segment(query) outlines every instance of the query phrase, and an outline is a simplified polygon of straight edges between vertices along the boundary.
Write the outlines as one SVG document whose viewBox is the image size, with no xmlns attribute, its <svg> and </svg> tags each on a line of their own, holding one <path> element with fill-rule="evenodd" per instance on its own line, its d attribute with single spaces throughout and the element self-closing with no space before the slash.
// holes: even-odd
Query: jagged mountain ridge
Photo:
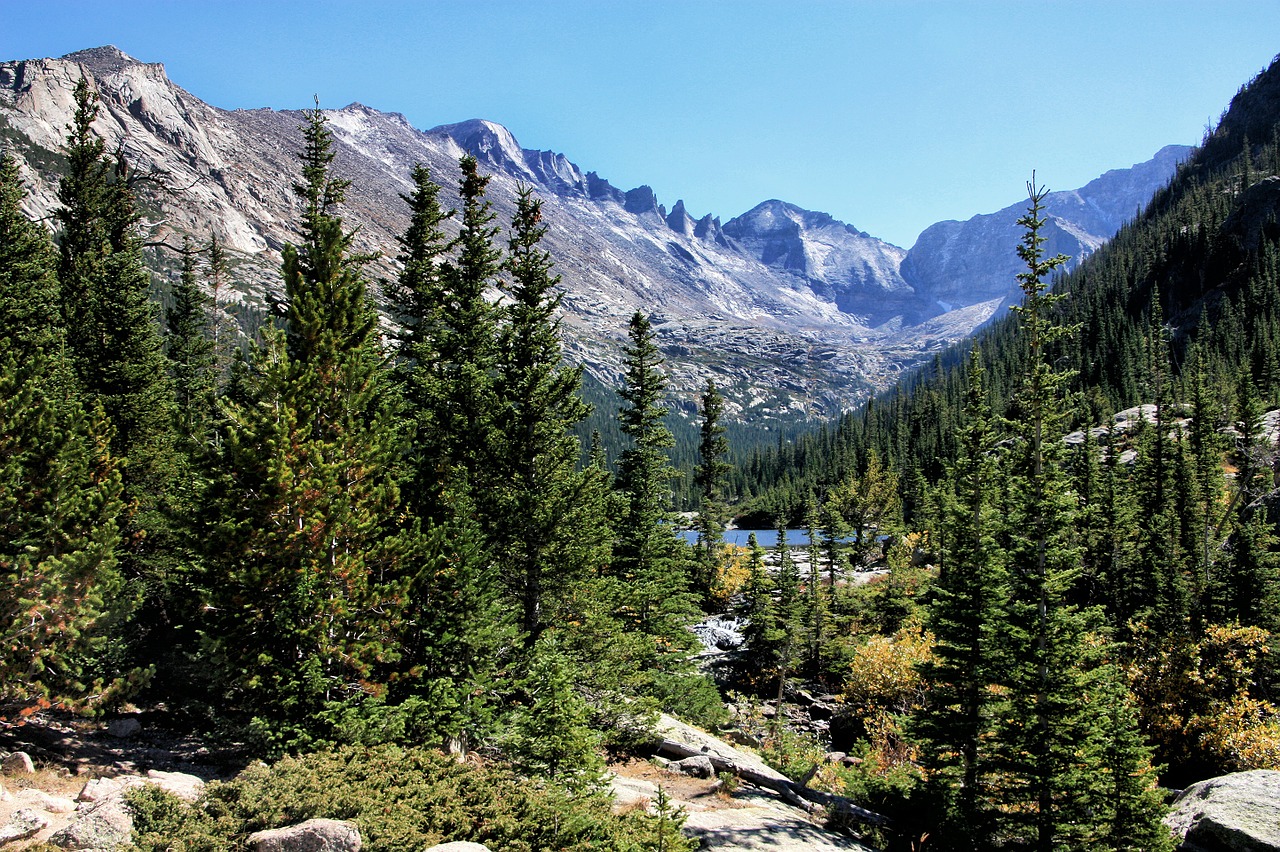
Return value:
<svg viewBox="0 0 1280 852">
<path fill-rule="evenodd" d="M 723 225 L 710 214 L 695 220 L 680 201 L 668 212 L 648 186 L 624 191 L 554 152 L 524 150 L 504 126 L 478 119 L 418 131 L 402 116 L 356 104 L 327 112 L 335 137 L 335 170 L 353 182 L 343 213 L 358 230 L 357 248 L 383 253 L 372 274 L 387 279 L 395 274 L 396 236 L 407 223 L 407 208 L 401 201 L 414 163 L 424 162 L 444 188 L 442 201 L 456 204 L 457 159 L 470 152 L 493 177 L 488 195 L 501 222 L 511 219 L 517 183 L 530 184 L 544 201 L 546 242 L 563 278 L 567 349 L 607 386 L 618 383 L 626 321 L 637 308 L 652 313 L 679 407 L 689 411 L 707 377 L 715 377 L 736 416 L 762 420 L 831 414 L 853 405 L 947 343 L 969 333 L 991 315 L 999 299 L 955 297 L 943 307 L 938 285 L 920 286 L 900 273 L 911 254 L 825 215 L 772 200 Z M 64 56 L 0 64 L 0 134 L 25 163 L 32 215 L 45 216 L 56 206 L 57 157 L 72 110 L 72 89 L 82 73 L 91 78 L 102 98 L 97 130 L 137 168 L 164 175 L 165 190 L 143 188 L 151 239 L 176 244 L 187 233 L 199 241 L 216 232 L 236 259 L 234 270 L 244 300 L 260 305 L 279 284 L 279 248 L 295 238 L 298 204 L 289 187 L 296 178 L 301 113 L 265 109 L 225 111 L 209 105 L 169 81 L 161 64 L 143 63 L 107 46 Z"/>
</svg>

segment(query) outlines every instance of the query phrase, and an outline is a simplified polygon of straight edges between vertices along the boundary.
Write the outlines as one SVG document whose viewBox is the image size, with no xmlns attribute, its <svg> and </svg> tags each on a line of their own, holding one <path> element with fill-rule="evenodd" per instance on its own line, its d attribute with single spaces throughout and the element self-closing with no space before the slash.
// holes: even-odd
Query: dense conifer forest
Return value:
<svg viewBox="0 0 1280 852">
<path fill-rule="evenodd" d="M 53 232 L 21 215 L 23 189 L 15 161 L 0 158 L 0 506 L 0 719 L 10 724 L 49 710 L 101 715 L 126 704 L 167 707 L 174 721 L 281 763 L 281 775 L 241 781 L 266 788 L 306 766 L 419 763 L 441 780 L 463 771 L 440 754 L 482 756 L 474 783 L 519 799 L 530 813 L 587 808 L 532 848 L 684 849 L 670 813 L 609 817 L 600 794 L 606 755 L 641 753 L 659 710 L 713 730 L 770 701 L 773 722 L 756 726 L 765 756 L 788 775 L 890 817 L 868 836 L 894 849 L 1171 849 L 1162 789 L 1236 770 L 1280 767 L 1280 718 L 1272 701 L 1280 675 L 1270 644 L 1279 615 L 1275 409 L 1280 399 L 1280 66 L 1241 89 L 1220 124 L 1144 213 L 1069 276 L 1043 251 L 1043 186 L 1031 180 L 1020 246 L 1022 303 L 976 338 L 836 423 L 762 450 L 738 445 L 714 382 L 700 389 L 699 434 L 675 445 L 662 357 L 646 315 L 632 317 L 622 386 L 588 391 L 562 356 L 554 259 L 544 249 L 539 199 L 521 189 L 512 221 L 497 222 L 475 159 L 460 160 L 460 210 L 443 209 L 435 176 L 420 166 L 400 203 L 411 212 L 381 318 L 341 209 L 348 183 L 336 172 L 324 113 L 308 112 L 297 168 L 298 242 L 283 249 L 284 299 L 246 337 L 221 304 L 231 274 L 217 240 L 166 247 L 182 275 L 158 305 L 144 258 L 136 175 L 92 133 L 97 96 L 80 81 Z M 782 707 L 804 688 L 839 696 L 856 761 L 824 762 L 825 745 L 783 725 Z M 697 665 L 692 624 L 705 613 L 741 616 L 746 645 L 712 673 Z M 215 829 L 209 812 L 192 812 L 148 836 L 146 849 Z M 778 549 L 726 545 L 722 535 L 735 514 L 739 525 L 779 528 Z M 807 530 L 808 545 L 788 547 L 787 528 Z M 690 545 L 675 508 L 694 511 Z"/>
</svg>

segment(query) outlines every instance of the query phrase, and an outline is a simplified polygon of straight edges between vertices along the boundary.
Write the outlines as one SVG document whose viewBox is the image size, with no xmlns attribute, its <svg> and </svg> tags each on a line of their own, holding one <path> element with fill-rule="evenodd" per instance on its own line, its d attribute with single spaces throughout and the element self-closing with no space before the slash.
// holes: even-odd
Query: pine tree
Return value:
<svg viewBox="0 0 1280 852">
<path fill-rule="evenodd" d="M 177 471 L 174 402 L 155 305 L 150 297 L 151 275 L 144 263 L 133 187 L 136 178 L 120 151 L 111 159 L 91 127 L 98 113 L 97 96 L 82 76 L 74 89 L 75 110 L 67 135 L 68 168 L 59 185 L 60 208 L 54 212 L 60 227 L 58 274 L 68 355 L 87 411 L 101 409 L 110 426 L 110 453 L 121 465 L 124 500 L 128 510 L 122 519 L 121 570 L 129 582 L 120 598 L 138 603 L 132 618 L 119 632 L 135 662 L 147 664 L 174 647 L 172 631 L 178 611 L 186 608 L 190 591 L 186 569 L 173 558 L 176 513 L 170 504 Z"/>
<path fill-rule="evenodd" d="M 728 520 L 728 511 L 724 499 L 724 480 L 733 467 L 725 459 L 728 452 L 727 428 L 720 422 L 724 412 L 724 401 L 712 379 L 708 379 L 702 398 L 699 452 L 699 462 L 694 471 L 694 482 L 698 489 L 700 499 L 697 520 L 697 540 L 695 552 L 696 573 L 693 587 L 704 597 L 708 595 L 719 573 L 723 547 L 723 533 Z"/>
<path fill-rule="evenodd" d="M 613 571 L 626 585 L 628 615 L 642 632 L 672 640 L 684 639 L 681 622 L 692 610 L 688 586 L 686 547 L 678 537 L 670 504 L 670 481 L 674 474 L 665 451 L 675 443 L 663 420 L 668 411 L 662 403 L 667 381 L 661 370 L 662 359 L 654 340 L 650 320 L 637 311 L 630 320 L 630 342 L 625 351 L 625 385 L 619 391 L 625 404 L 620 413 L 621 428 L 632 444 L 619 458 L 617 488 L 626 497 L 626 512 L 619 526 Z"/>
<path fill-rule="evenodd" d="M 566 616 L 546 603 L 571 600 L 577 584 L 603 564 L 608 541 L 593 537 L 605 508 L 587 482 L 594 474 L 576 469 L 582 449 L 572 431 L 590 412 L 579 396 L 582 368 L 563 366 L 558 312 L 562 297 L 549 255 L 539 247 L 546 228 L 541 223 L 541 205 L 529 187 L 520 187 L 506 262 L 512 282 L 503 288 L 510 301 L 503 307 L 507 320 L 501 328 L 494 393 L 498 403 L 494 424 L 494 486 L 488 499 L 492 518 L 503 520 L 492 527 L 493 552 L 520 613 L 520 629 L 531 646 L 546 627 Z"/>
<path fill-rule="evenodd" d="M 15 160 L 0 155 L 0 589 L 0 718 L 11 720 L 55 701 L 69 704 L 106 703 L 113 697 L 104 684 L 84 682 L 102 669 L 96 660 L 110 623 L 122 614 L 122 582 L 115 557 L 120 540 L 117 518 L 122 511 L 120 471 L 108 448 L 110 429 L 101 417 L 89 419 L 80 406 L 65 351 L 54 270 L 57 257 L 46 233 L 20 212 L 23 190 Z"/>
<path fill-rule="evenodd" d="M 1010 586 L 1007 631 L 1002 638 L 1009 655 L 998 682 L 1009 701 L 997 731 L 993 768 L 1003 776 L 999 792 L 1003 830 L 1040 851 L 1104 848 L 1106 795 L 1123 791 L 1117 786 L 1105 791 L 1099 771 L 1106 745 L 1122 736 L 1102 729 L 1095 682 L 1102 655 L 1101 644 L 1091 636 L 1102 620 L 1097 610 L 1081 610 L 1068 601 L 1081 566 L 1081 555 L 1074 538 L 1075 503 L 1061 465 L 1061 443 L 1057 438 L 1063 415 L 1062 395 L 1067 376 L 1052 367 L 1048 348 L 1068 330 L 1053 323 L 1050 306 L 1062 297 L 1045 293 L 1048 276 L 1066 257 L 1044 258 L 1041 211 L 1045 190 L 1028 183 L 1030 205 L 1020 224 L 1026 230 L 1018 251 L 1028 270 L 1018 276 L 1025 297 L 1018 311 L 1026 361 L 1013 429 L 1015 442 L 1006 474 L 1009 483 L 1006 533 Z M 1131 803 L 1112 801 L 1110 805 L 1121 809 Z M 1143 771 L 1143 766 L 1131 765 L 1129 771 Z"/>
<path fill-rule="evenodd" d="M 197 447 L 202 447 L 209 443 L 216 414 L 217 367 L 215 357 L 215 344 L 210 334 L 212 301 L 200 288 L 196 278 L 195 253 L 189 238 L 184 239 L 180 280 L 173 290 L 173 305 L 166 317 L 165 347 L 169 361 L 179 426 L 182 436 Z"/>
<path fill-rule="evenodd" d="M 208 557 L 213 565 L 210 649 L 222 660 L 227 687 L 238 704 L 266 719 L 282 738 L 308 729 L 327 703 L 358 700 L 377 689 L 380 671 L 400 653 L 395 640 L 418 542 L 396 528 L 398 499 L 395 470 L 398 452 L 374 314 L 367 297 L 361 257 L 351 252 L 352 237 L 332 208 L 341 203 L 348 182 L 330 177 L 331 136 L 318 105 L 304 126 L 303 180 L 293 188 L 304 204 L 301 245 L 286 245 L 283 262 L 287 332 L 268 331 L 266 345 L 255 354 L 243 404 L 230 403 L 221 463 L 223 474 L 212 495 L 213 533 Z"/>
<path fill-rule="evenodd" d="M 922 672 L 929 685 L 930 704 L 916 731 L 927 745 L 921 752 L 934 778 L 949 786 L 952 809 L 944 818 L 939 840 L 955 848 L 983 848 L 991 843 L 993 783 L 989 746 L 1002 704 L 992 687 L 1002 667 L 1000 625 L 1004 622 L 1008 591 L 1007 573 L 995 538 L 999 525 L 993 487 L 997 473 L 993 453 L 994 441 L 980 355 L 976 349 L 971 353 L 967 402 L 961 428 L 959 457 L 951 471 L 940 536 L 941 562 L 939 576 L 931 591 L 928 627 L 935 637 L 934 660 Z"/>
</svg>

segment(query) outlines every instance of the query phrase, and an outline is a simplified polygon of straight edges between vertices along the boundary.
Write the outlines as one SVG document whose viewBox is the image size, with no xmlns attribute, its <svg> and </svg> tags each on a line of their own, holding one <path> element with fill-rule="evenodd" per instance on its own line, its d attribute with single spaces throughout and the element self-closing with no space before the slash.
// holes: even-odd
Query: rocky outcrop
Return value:
<svg viewBox="0 0 1280 852">
<path fill-rule="evenodd" d="M 248 845 L 256 852 L 357 852 L 361 847 L 361 837 L 357 827 L 353 822 L 328 819 L 313 819 L 296 825 L 257 832 L 249 836 Z"/>
<path fill-rule="evenodd" d="M 1177 797 L 1165 822 L 1181 842 L 1179 852 L 1280 852 L 1280 771 L 1256 770 L 1213 778 L 1190 786 Z"/>
<path fill-rule="evenodd" d="M 152 770 L 145 777 L 132 775 L 93 779 L 86 783 L 79 794 L 75 811 L 68 823 L 51 836 L 50 843 L 69 850 L 111 850 L 128 842 L 133 828 L 132 817 L 126 801 L 128 791 L 150 785 L 164 790 L 186 801 L 195 802 L 203 792 L 204 782 L 198 777 L 182 773 Z"/>
<path fill-rule="evenodd" d="M 35 773 L 34 763 L 30 755 L 25 752 L 18 751 L 6 755 L 0 763 L 0 769 L 4 774 L 17 776 L 30 775 Z"/>
</svg>

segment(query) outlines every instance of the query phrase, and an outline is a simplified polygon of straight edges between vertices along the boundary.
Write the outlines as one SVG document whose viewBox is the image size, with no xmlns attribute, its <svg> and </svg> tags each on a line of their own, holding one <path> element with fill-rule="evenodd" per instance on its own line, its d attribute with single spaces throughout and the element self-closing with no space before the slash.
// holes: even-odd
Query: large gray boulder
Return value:
<svg viewBox="0 0 1280 852">
<path fill-rule="evenodd" d="M 1196 783 L 1185 790 L 1177 797 L 1165 822 L 1181 841 L 1180 852 L 1280 852 L 1280 771 L 1256 770 L 1223 776 Z"/>
<path fill-rule="evenodd" d="M 92 805 L 78 814 L 68 825 L 53 834 L 49 841 L 54 845 L 69 850 L 78 850 L 82 852 L 112 852 L 129 841 L 132 833 L 132 819 L 122 798 L 112 797 Z"/>
<path fill-rule="evenodd" d="M 33 809 L 27 808 L 20 808 L 12 813 L 7 822 L 0 826 L 0 845 L 30 837 L 42 830 L 48 825 L 48 819 Z"/>
<path fill-rule="evenodd" d="M 254 852 L 358 852 L 361 847 L 361 838 L 357 827 L 353 822 L 328 819 L 313 819 L 288 827 L 258 832 L 249 836 L 248 841 Z"/>
</svg>

